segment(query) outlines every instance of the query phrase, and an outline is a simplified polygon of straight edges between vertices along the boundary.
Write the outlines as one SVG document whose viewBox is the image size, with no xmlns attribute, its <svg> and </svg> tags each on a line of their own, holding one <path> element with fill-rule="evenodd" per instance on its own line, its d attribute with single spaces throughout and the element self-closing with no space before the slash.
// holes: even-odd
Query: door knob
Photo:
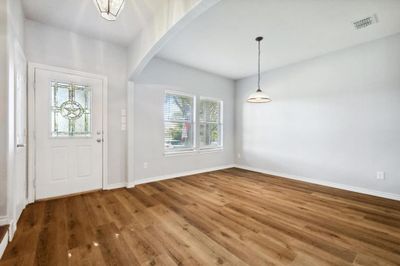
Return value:
<svg viewBox="0 0 400 266">
<path fill-rule="evenodd" d="M 98 143 L 102 142 L 102 138 L 101 140 L 100 138 L 96 140 Z"/>
</svg>

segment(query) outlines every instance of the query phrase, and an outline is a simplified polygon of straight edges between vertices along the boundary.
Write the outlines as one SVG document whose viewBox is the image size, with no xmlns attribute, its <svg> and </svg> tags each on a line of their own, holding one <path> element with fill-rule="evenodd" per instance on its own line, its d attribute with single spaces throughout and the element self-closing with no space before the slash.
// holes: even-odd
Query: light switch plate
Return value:
<svg viewBox="0 0 400 266">
<path fill-rule="evenodd" d="M 376 175 L 376 179 L 380 180 L 384 180 L 385 178 L 385 172 L 381 171 L 378 171 Z"/>
</svg>

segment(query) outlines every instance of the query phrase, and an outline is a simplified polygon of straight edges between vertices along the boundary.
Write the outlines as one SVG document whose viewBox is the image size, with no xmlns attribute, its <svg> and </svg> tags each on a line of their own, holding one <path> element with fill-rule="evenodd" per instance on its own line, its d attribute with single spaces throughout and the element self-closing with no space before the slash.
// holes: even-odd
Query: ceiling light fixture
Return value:
<svg viewBox="0 0 400 266">
<path fill-rule="evenodd" d="M 248 98 L 247 101 L 250 103 L 267 103 L 271 101 L 270 97 L 264 93 L 261 89 L 260 83 L 261 79 L 260 59 L 261 57 L 261 49 L 260 45 L 262 40 L 263 40 L 263 37 L 260 36 L 255 39 L 258 43 L 258 88 L 256 92 L 251 94 Z"/>
<path fill-rule="evenodd" d="M 109 21 L 115 21 L 121 12 L 124 7 L 125 1 L 126 0 L 94 0 L 94 2 L 97 7 L 99 11 L 101 16 L 105 19 Z"/>
</svg>

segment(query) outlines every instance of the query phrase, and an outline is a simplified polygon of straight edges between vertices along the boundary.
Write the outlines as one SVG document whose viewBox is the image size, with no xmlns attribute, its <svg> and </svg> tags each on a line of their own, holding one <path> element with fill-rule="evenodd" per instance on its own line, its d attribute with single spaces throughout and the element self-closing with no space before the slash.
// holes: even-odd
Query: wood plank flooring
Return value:
<svg viewBox="0 0 400 266">
<path fill-rule="evenodd" d="M 400 265 L 400 202 L 310 184 L 233 168 L 138 186 L 132 189 L 122 189 L 98 192 L 32 204 L 22 214 L 14 240 L 8 246 L 0 265 L 223 265 Z"/>
</svg>

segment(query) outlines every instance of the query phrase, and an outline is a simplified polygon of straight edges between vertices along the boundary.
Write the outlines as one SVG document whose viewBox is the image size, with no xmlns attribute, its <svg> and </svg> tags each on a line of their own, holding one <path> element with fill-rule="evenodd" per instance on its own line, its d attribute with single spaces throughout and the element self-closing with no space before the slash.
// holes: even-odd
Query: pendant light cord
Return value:
<svg viewBox="0 0 400 266">
<path fill-rule="evenodd" d="M 258 42 L 258 90 L 256 91 L 261 91 L 260 82 L 261 77 L 260 76 L 260 64 L 261 50 L 260 46 L 261 40 L 257 40 Z"/>
<path fill-rule="evenodd" d="M 261 85 L 261 41 L 264 39 L 262 38 L 264 37 L 260 36 L 255 39 L 258 43 L 258 77 L 257 75 L 258 81 L 258 87 L 256 92 L 251 94 L 250 95 L 247 100 L 247 102 L 254 103 L 266 103 L 271 101 L 271 100 L 266 94 L 262 92 Z"/>
</svg>

